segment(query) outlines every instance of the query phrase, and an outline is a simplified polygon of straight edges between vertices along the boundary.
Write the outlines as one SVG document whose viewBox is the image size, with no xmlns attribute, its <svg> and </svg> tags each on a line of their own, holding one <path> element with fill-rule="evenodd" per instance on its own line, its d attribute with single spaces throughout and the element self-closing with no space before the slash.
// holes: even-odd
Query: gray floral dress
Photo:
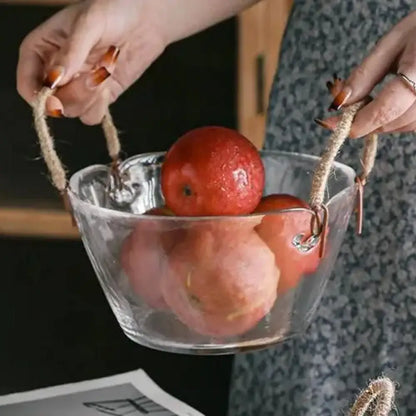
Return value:
<svg viewBox="0 0 416 416">
<path fill-rule="evenodd" d="M 235 359 L 230 400 L 230 416 L 333 416 L 346 414 L 359 389 L 367 384 L 368 380 L 383 374 L 389 376 L 398 383 L 396 402 L 400 416 L 416 416 L 416 166 L 416 139 L 411 135 L 382 137 L 376 165 L 366 191 L 364 233 L 358 238 L 351 227 L 315 319 L 305 335 L 264 351 L 238 355 Z M 284 39 L 281 60 L 270 98 L 266 148 L 320 154 L 329 135 L 313 123 L 314 117 L 323 117 L 330 101 L 325 85 L 334 72 L 343 77 L 364 57 L 377 40 L 397 22 L 416 6 L 416 0 L 296 0 Z M 344 149 L 339 159 L 356 168 L 361 144 L 349 142 Z"/>
</svg>

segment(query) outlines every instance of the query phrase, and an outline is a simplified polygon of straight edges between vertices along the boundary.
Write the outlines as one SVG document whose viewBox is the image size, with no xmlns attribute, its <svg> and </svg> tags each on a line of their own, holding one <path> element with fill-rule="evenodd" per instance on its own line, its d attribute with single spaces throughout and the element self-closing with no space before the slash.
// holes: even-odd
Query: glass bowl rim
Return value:
<svg viewBox="0 0 416 416">
<path fill-rule="evenodd" d="M 282 213 L 293 212 L 309 212 L 313 214 L 312 210 L 304 208 L 293 208 L 266 212 L 236 215 L 206 216 L 165 216 L 133 213 L 125 212 L 92 204 L 81 199 L 73 189 L 73 184 L 79 180 L 80 176 L 95 170 L 100 169 L 108 170 L 108 165 L 98 164 L 94 164 L 81 169 L 74 173 L 70 178 L 67 190 L 71 198 L 76 200 L 76 203 L 90 212 L 92 211 L 102 216 L 107 215 L 120 218 L 141 220 L 182 221 L 208 221 L 231 220 L 240 220 L 246 218 L 250 219 L 261 218 L 267 215 L 278 215 Z M 351 167 L 343 163 L 335 161 L 333 166 L 343 171 L 352 184 L 331 197 L 325 204 L 328 205 L 352 188 L 357 186 L 355 181 L 356 173 Z M 320 158 L 320 156 L 306 154 L 295 152 L 291 152 L 272 150 L 262 150 L 258 152 L 262 155 L 291 156 L 296 156 L 308 160 L 317 162 Z M 126 166 L 134 160 L 138 158 L 149 156 L 162 156 L 168 152 L 151 152 L 136 154 L 122 161 L 123 166 Z"/>
</svg>

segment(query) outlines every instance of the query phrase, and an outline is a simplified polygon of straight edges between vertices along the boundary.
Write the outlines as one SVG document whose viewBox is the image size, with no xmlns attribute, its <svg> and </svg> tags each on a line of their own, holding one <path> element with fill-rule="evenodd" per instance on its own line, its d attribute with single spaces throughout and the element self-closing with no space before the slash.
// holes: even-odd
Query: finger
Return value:
<svg viewBox="0 0 416 416">
<path fill-rule="evenodd" d="M 46 114 L 51 117 L 60 118 L 64 116 L 64 110 L 62 102 L 56 97 L 52 96 L 47 99 L 46 106 Z"/>
<path fill-rule="evenodd" d="M 96 125 L 101 123 L 108 108 L 109 104 L 109 93 L 108 89 L 103 89 L 97 98 L 90 106 L 81 116 L 80 119 L 84 124 L 89 125 Z"/>
<path fill-rule="evenodd" d="M 95 93 L 95 88 L 97 87 L 109 77 L 109 73 L 115 70 L 117 61 L 120 51 L 117 47 L 111 46 L 104 55 L 102 55 L 93 71 L 88 75 L 83 74 L 72 81 L 61 87 L 58 93 L 60 100 L 55 97 L 55 107 L 51 111 L 52 103 L 48 109 L 50 114 L 56 116 L 63 115 L 63 105 L 61 100 L 64 99 L 68 107 L 66 113 L 68 117 L 73 117 L 78 116 L 77 112 L 82 112 L 85 107 L 94 99 Z M 54 73 L 51 71 L 46 80 L 46 84 L 52 87 L 58 83 L 59 79 L 59 73 Z M 77 110 L 74 112 L 71 106 L 78 106 Z M 84 81 L 86 85 L 81 85 Z"/>
<path fill-rule="evenodd" d="M 19 56 L 17 68 L 17 89 L 19 94 L 31 105 L 35 96 L 39 91 L 43 85 L 44 78 L 46 73 L 45 68 L 47 57 L 56 52 L 57 46 L 59 43 L 56 38 L 57 28 L 65 27 L 66 21 L 71 21 L 77 10 L 73 5 L 56 14 L 44 22 L 26 36 L 19 48 Z"/>
<path fill-rule="evenodd" d="M 341 117 L 339 116 L 332 116 L 334 117 L 330 117 L 323 120 L 318 118 L 314 119 L 315 123 L 319 125 L 320 127 L 333 131 L 336 127 Z"/>
<path fill-rule="evenodd" d="M 401 116 L 397 118 L 391 122 L 384 125 L 378 128 L 375 132 L 378 133 L 390 133 L 398 131 L 415 122 L 416 122 L 416 102 Z"/>
<path fill-rule="evenodd" d="M 29 43 L 23 42 L 20 48 L 16 79 L 18 94 L 31 105 L 36 94 L 41 88 L 43 80 L 43 73 L 44 63 L 41 57 L 33 47 Z"/>
<path fill-rule="evenodd" d="M 76 19 L 68 38 L 61 49 L 54 57 L 50 65 L 50 71 L 58 71 L 63 74 L 57 85 L 63 85 L 70 81 L 74 75 L 80 71 L 94 46 L 98 43 L 102 33 L 102 26 L 98 21 L 96 13 L 90 12 L 83 13 Z"/>
<path fill-rule="evenodd" d="M 414 92 L 407 87 L 398 76 L 388 83 L 374 99 L 374 100 L 360 110 L 357 114 L 354 120 L 350 136 L 352 138 L 362 137 L 375 130 L 394 121 L 405 113 L 416 101 L 416 96 Z"/>
<path fill-rule="evenodd" d="M 41 74 L 43 74 L 43 61 L 39 54 L 35 50 L 24 44 L 22 46 L 17 69 L 17 89 L 19 94 L 30 104 L 32 104 L 35 96 L 39 91 L 42 88 L 43 82 Z M 63 106 L 60 100 L 53 96 L 48 98 L 46 105 L 47 115 L 58 118 L 63 117 Z"/>
<path fill-rule="evenodd" d="M 63 103 L 64 112 L 66 117 L 78 117 L 86 111 L 86 110 L 97 97 L 100 92 L 100 88 L 111 75 L 104 66 L 87 73 L 84 73 L 77 77 L 72 81 L 57 90 L 55 95 Z"/>
<path fill-rule="evenodd" d="M 326 83 L 327 88 L 333 99 L 337 96 L 342 89 L 345 81 L 338 77 L 337 74 L 333 74 L 333 80 Z"/>
<path fill-rule="evenodd" d="M 413 132 L 413 133 L 416 132 L 416 121 L 412 121 L 414 122 L 408 124 L 408 125 L 402 127 L 395 130 L 394 133 L 398 133 Z"/>
<path fill-rule="evenodd" d="M 114 73 L 116 63 L 118 59 L 120 53 L 120 49 L 115 46 L 110 46 L 110 47 L 107 51 L 101 58 L 98 64 L 98 67 L 104 66 L 110 73 Z"/>
<path fill-rule="evenodd" d="M 346 81 L 343 88 L 334 99 L 329 108 L 331 110 L 339 110 L 342 106 L 356 102 L 361 99 L 370 94 L 373 89 L 390 71 L 394 63 L 403 51 L 402 40 L 402 32 L 395 27 L 393 30 L 383 37 L 358 67 L 356 67 Z"/>
<path fill-rule="evenodd" d="M 341 116 L 335 116 L 324 119 L 317 119 L 319 118 L 314 119 L 315 123 L 321 127 L 327 130 L 334 131 L 341 119 Z M 350 136 L 354 137 L 354 127 L 352 124 L 350 132 Z"/>
</svg>

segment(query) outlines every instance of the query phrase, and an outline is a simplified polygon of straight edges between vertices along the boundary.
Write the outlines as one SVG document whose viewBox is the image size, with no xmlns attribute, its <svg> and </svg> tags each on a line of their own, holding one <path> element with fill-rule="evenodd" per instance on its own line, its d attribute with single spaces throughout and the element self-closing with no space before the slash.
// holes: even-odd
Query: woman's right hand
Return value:
<svg viewBox="0 0 416 416">
<path fill-rule="evenodd" d="M 148 67 L 163 51 L 167 44 L 161 27 L 157 2 L 145 0 L 89 0 L 77 3 L 62 10 L 38 27 L 26 37 L 21 45 L 17 73 L 17 88 L 20 95 L 30 104 L 45 82 L 52 87 L 58 87 L 55 94 L 47 101 L 47 113 L 52 116 L 80 117 L 85 124 L 96 124 L 100 123 L 108 106 L 113 102 L 133 83 L 137 80 Z"/>
<path fill-rule="evenodd" d="M 47 114 L 53 116 L 79 117 L 85 124 L 96 124 L 100 123 L 108 106 L 116 100 L 130 85 L 136 81 L 165 48 L 169 44 L 198 32 L 231 16 L 261 0 L 84 0 L 62 10 L 31 32 L 24 40 L 21 46 L 17 74 L 17 90 L 30 105 L 46 79 L 47 85 L 58 88 L 53 96 L 47 100 Z"/>
</svg>

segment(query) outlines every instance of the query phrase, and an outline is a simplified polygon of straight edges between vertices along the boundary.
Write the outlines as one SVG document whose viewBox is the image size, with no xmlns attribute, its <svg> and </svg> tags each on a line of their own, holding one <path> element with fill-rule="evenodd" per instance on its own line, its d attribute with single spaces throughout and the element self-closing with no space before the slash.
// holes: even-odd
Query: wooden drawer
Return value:
<svg viewBox="0 0 416 416">
<path fill-rule="evenodd" d="M 262 147 L 264 140 L 266 113 L 269 93 L 277 66 L 281 42 L 292 5 L 294 0 L 264 0 L 242 13 L 239 17 L 239 33 L 238 42 L 239 46 L 238 73 L 239 78 L 238 87 L 238 123 L 240 131 L 254 142 L 258 149 Z"/>
</svg>

